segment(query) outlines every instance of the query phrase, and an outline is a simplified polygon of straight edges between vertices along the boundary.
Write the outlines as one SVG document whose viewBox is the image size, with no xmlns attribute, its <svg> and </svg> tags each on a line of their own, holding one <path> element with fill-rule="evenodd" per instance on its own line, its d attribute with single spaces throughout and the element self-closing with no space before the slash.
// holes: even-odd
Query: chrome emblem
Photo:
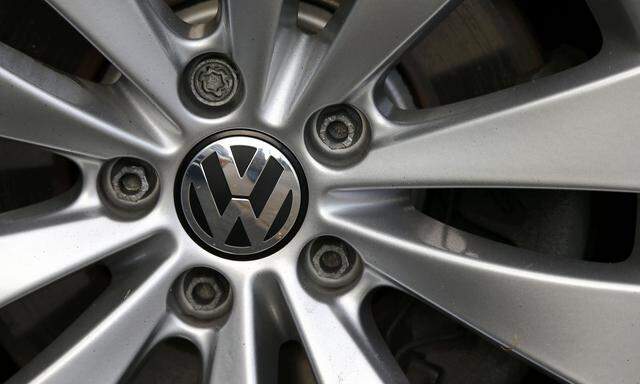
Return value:
<svg viewBox="0 0 640 384">
<path fill-rule="evenodd" d="M 208 59 L 199 63 L 191 72 L 191 84 L 192 92 L 200 102 L 210 106 L 220 106 L 225 104 L 233 98 L 237 90 L 238 84 L 238 79 L 235 71 L 224 61 L 217 59 Z"/>
<path fill-rule="evenodd" d="M 294 167 L 290 161 L 279 149 L 267 142 L 253 137 L 243 136 L 233 136 L 220 139 L 206 146 L 197 153 L 186 167 L 180 183 L 180 203 L 186 223 L 199 240 L 214 249 L 232 255 L 251 255 L 267 251 L 283 240 L 296 224 L 303 202 L 301 184 Z"/>
</svg>

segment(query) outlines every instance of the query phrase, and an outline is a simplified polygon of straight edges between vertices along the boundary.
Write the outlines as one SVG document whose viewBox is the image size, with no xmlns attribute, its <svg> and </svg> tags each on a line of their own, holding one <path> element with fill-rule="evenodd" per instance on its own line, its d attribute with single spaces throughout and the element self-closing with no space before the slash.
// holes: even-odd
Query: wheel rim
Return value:
<svg viewBox="0 0 640 384">
<path fill-rule="evenodd" d="M 640 62 L 633 47 L 639 42 L 633 28 L 640 9 L 633 1 L 589 2 L 605 34 L 602 52 L 586 64 L 556 76 L 449 107 L 425 111 L 382 110 L 376 105 L 376 86 L 406 48 L 452 9 L 456 1 L 355 2 L 342 6 L 324 31 L 311 37 L 295 28 L 295 2 L 286 0 L 222 0 L 218 26 L 202 38 L 189 39 L 188 30 L 160 1 L 100 1 L 49 0 L 50 4 L 89 39 L 125 76 L 113 85 L 84 84 L 52 70 L 0 44 L 0 136 L 44 146 L 75 160 L 82 172 L 82 183 L 63 197 L 28 210 L 1 216 L 0 244 L 4 260 L 0 275 L 0 307 L 54 280 L 102 259 L 121 276 L 71 328 L 11 380 L 15 382 L 72 382 L 87 376 L 98 382 L 117 382 L 137 361 L 162 340 L 176 336 L 190 339 L 202 353 L 204 382 L 256 382 L 277 376 L 277 347 L 289 338 L 300 338 L 320 382 L 404 382 L 404 376 L 362 312 L 362 304 L 370 292 L 380 287 L 395 287 L 422 298 L 508 348 L 564 379 L 582 382 L 634 382 L 638 371 L 636 323 L 640 290 L 634 261 L 598 267 L 581 261 L 540 259 L 533 253 L 502 245 L 451 228 L 411 210 L 407 190 L 420 187 L 483 186 L 638 191 L 636 144 L 640 143 L 637 102 Z M 209 135 L 232 129 L 258 129 L 285 143 L 301 163 L 309 183 L 309 209 L 300 230 L 285 247 L 268 257 L 244 263 L 217 257 L 198 246 L 184 230 L 176 214 L 173 187 L 180 163 L 194 146 Z M 305 124 L 317 110 L 339 103 L 351 104 L 368 118 L 372 134 L 369 151 L 355 164 L 332 166 L 312 156 L 305 141 Z M 242 73 L 245 91 L 242 101 L 225 115 L 204 114 L 189 107 L 181 93 L 182 73 L 191 59 L 209 51 L 230 57 Z M 100 168 L 107 160 L 122 157 L 141 158 L 156 167 L 161 181 L 157 205 L 143 217 L 128 220 L 112 215 L 98 193 Z M 233 290 L 233 304 L 226 321 L 206 328 L 186 322 L 166 303 L 172 286 L 183 272 L 204 265 L 225 274 Z M 299 271 L 299 258 L 308 242 L 324 234 L 344 239 L 361 254 L 365 269 L 356 284 L 335 294 L 311 289 Z M 601 359 L 615 350 L 616 359 Z"/>
</svg>

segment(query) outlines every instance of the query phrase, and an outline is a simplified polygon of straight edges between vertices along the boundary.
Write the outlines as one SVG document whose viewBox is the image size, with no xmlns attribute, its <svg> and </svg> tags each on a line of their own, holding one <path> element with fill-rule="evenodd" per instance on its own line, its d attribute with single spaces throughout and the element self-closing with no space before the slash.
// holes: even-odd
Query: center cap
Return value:
<svg viewBox="0 0 640 384">
<path fill-rule="evenodd" d="M 255 259 L 272 253 L 284 246 L 293 236 L 303 221 L 307 200 L 307 188 L 300 166 L 284 146 L 266 135 L 248 131 L 230 131 L 215 136 L 198 145 L 187 157 L 178 176 L 176 186 L 178 210 L 185 228 L 198 244 L 217 255 L 237 259 Z"/>
</svg>

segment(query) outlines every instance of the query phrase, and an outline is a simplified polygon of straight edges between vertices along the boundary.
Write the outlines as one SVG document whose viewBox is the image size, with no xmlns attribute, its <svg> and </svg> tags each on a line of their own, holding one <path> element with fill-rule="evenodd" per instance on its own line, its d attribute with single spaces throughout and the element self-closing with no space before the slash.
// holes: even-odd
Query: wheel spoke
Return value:
<svg viewBox="0 0 640 384">
<path fill-rule="evenodd" d="M 202 327 L 197 324 L 186 321 L 176 313 L 169 311 L 164 318 L 154 333 L 153 337 L 146 343 L 145 347 L 139 354 L 137 359 L 138 363 L 144 364 L 144 360 L 154 348 L 163 342 L 169 339 L 182 338 L 187 337 L 194 345 L 201 355 L 202 367 L 202 372 L 201 377 L 205 378 L 210 376 L 215 350 L 217 335 L 217 330 L 212 327 Z M 133 374 L 136 370 L 130 370 Z"/>
<path fill-rule="evenodd" d="M 374 130 L 374 141 L 370 152 L 363 162 L 336 176 L 338 188 L 485 186 L 574 188 L 632 191 L 640 190 L 640 181 L 636 176 L 640 161 L 635 151 L 640 144 L 640 133 L 635 123 L 640 117 L 640 110 L 635 106 L 640 86 L 640 69 L 636 58 L 612 60 L 601 56 L 589 63 L 559 75 L 455 105 L 428 110 L 397 112 L 388 120 L 372 112 L 370 116 Z"/>
<path fill-rule="evenodd" d="M 285 341 L 280 333 L 281 325 L 273 318 L 275 313 L 283 313 L 280 309 L 281 298 L 272 296 L 274 289 L 273 284 L 256 289 L 250 279 L 246 279 L 243 284 L 234 285 L 233 308 L 228 319 L 218 333 L 209 383 L 221 383 L 234 382 L 251 383 L 277 381 L 278 352 L 280 344 Z M 269 297 L 274 299 L 267 304 Z"/>
<path fill-rule="evenodd" d="M 640 286 L 635 265 L 625 264 L 606 265 L 547 257 L 473 236 L 446 226 L 406 207 L 405 202 L 390 195 L 367 194 L 366 199 L 360 192 L 342 193 L 339 202 L 335 200 L 329 220 L 359 250 L 370 267 L 380 271 L 400 286 L 440 308 L 501 343 L 506 349 L 514 351 L 572 382 L 596 383 L 613 381 L 630 383 L 638 377 L 635 366 L 638 361 L 636 320 L 640 314 Z M 601 359 L 615 350 L 616 359 Z M 373 201 L 381 202 L 374 209 Z M 369 206 L 362 204 L 367 199 Z"/>
<path fill-rule="evenodd" d="M 450 9 L 457 4 L 457 0 L 403 0 L 401 1 L 348 1 L 339 8 L 336 14 L 319 36 L 324 46 L 313 46 L 314 50 L 324 49 L 325 53 L 318 63 L 315 71 L 310 71 L 311 75 L 300 105 L 312 105 L 312 111 L 325 105 L 340 103 L 348 99 L 358 87 L 380 74 L 391 64 L 424 32 L 447 14 Z"/>
<path fill-rule="evenodd" d="M 401 383 L 407 381 L 388 351 L 382 348 L 377 339 L 370 337 L 370 329 L 365 327 L 361 319 L 361 301 L 348 296 L 328 303 L 316 299 L 300 286 L 298 280 L 288 278 L 285 283 L 284 290 L 289 307 L 296 326 L 306 350 L 318 381 L 324 383 L 349 383 L 353 382 L 374 383 Z M 295 276 L 295 271 L 291 271 L 290 276 Z"/>
<path fill-rule="evenodd" d="M 604 45 L 603 50 L 606 50 L 608 41 L 618 41 L 623 38 L 630 44 L 636 45 L 638 42 L 638 35 L 633 31 L 638 27 L 640 12 L 634 0 L 618 0 L 604 3 L 598 0 L 586 0 L 587 3 L 596 20 L 604 41 Z"/>
<path fill-rule="evenodd" d="M 80 207 L 80 203 L 58 208 L 53 207 L 62 201 L 67 200 L 67 195 L 32 208 L 10 212 L 0 216 L 0 250 L 0 261 L 4 267 L 0 269 L 0 307 L 34 290 L 119 251 L 131 246 L 151 236 L 160 229 L 151 220 L 144 220 L 133 223 L 120 222 L 106 216 L 97 205 Z"/>
<path fill-rule="evenodd" d="M 259 379 L 257 375 L 257 346 L 254 332 L 253 305 L 252 300 L 248 302 L 242 298 L 234 297 L 234 309 L 229 320 L 221 330 L 218 335 L 213 363 L 211 383 L 238 381 L 244 383 L 257 383 Z"/>
<path fill-rule="evenodd" d="M 181 62 L 178 54 L 183 41 L 177 32 L 179 24 L 176 17 L 163 0 L 124 0 L 120 1 L 104 0 L 89 1 L 79 0 L 46 0 L 75 27 L 125 75 L 164 110 L 170 116 L 178 121 L 183 109 L 178 90 Z"/>
<path fill-rule="evenodd" d="M 166 296 L 172 282 L 172 263 L 165 258 L 156 257 L 166 251 L 158 247 L 153 247 L 155 260 L 139 260 L 136 269 L 134 273 L 130 267 L 114 275 L 111 285 L 75 323 L 13 378 L 9 383 L 64 383 L 92 381 L 102 383 L 118 383 L 131 367 L 153 336 L 154 332 L 161 323 L 166 312 Z"/>
<path fill-rule="evenodd" d="M 63 152 L 94 167 L 73 190 L 42 204 L 0 215 L 0 308 L 98 261 L 113 272 L 108 289 L 64 332 L 8 383 L 123 382 L 159 343 L 171 337 L 188 337 L 203 354 L 203 383 L 252 383 L 277 381 L 281 342 L 300 338 L 319 382 L 403 383 L 408 381 L 363 310 L 363 302 L 380 281 L 424 300 L 513 352 L 570 382 L 635 382 L 637 378 L 640 306 L 639 264 L 632 260 L 614 265 L 550 257 L 478 237 L 440 223 L 414 210 L 405 192 L 387 189 L 438 187 L 508 187 L 640 191 L 639 129 L 640 60 L 613 31 L 605 35 L 607 52 L 578 67 L 547 78 L 449 106 L 407 111 L 377 105 L 376 85 L 410 46 L 455 7 L 460 0 L 345 0 L 325 29 L 313 36 L 297 29 L 298 0 L 219 0 L 219 29 L 200 39 L 189 40 L 164 0 L 46 0 L 119 69 L 126 78 L 113 85 L 94 84 L 63 75 L 0 43 L 0 136 Z M 236 261 L 219 259 L 214 263 L 229 279 L 233 303 L 229 313 L 205 326 L 173 310 L 172 285 L 185 266 L 208 265 L 207 252 L 176 252 L 194 246 L 182 232 L 179 246 L 166 230 L 167 213 L 175 224 L 175 209 L 156 209 L 135 221 L 120 220 L 107 213 L 96 188 L 100 160 L 123 156 L 148 157 L 178 153 L 176 123 L 185 129 L 185 142 L 195 144 L 218 126 L 249 127 L 257 120 L 270 129 L 298 127 L 278 136 L 302 138 L 303 121 L 324 106 L 346 102 L 362 111 L 372 130 L 369 152 L 359 161 L 336 170 L 303 158 L 304 168 L 321 167 L 309 176 L 314 225 L 305 224 L 305 230 L 342 238 L 356 249 L 365 263 L 363 276 L 348 289 L 331 291 L 311 285 L 286 248 L 278 249 L 271 264 L 258 260 L 241 271 Z M 227 56 L 239 69 L 243 92 L 241 104 L 199 117 L 186 110 L 181 95 L 182 70 L 195 55 L 213 51 Z M 178 160 L 166 165 L 174 173 Z M 616 359 L 602 359 L 614 351 Z"/>
<path fill-rule="evenodd" d="M 273 55 L 274 47 L 278 30 L 284 25 L 295 25 L 296 19 L 296 2 L 289 0 L 265 0 L 257 2 L 253 0 L 224 0 L 221 5 L 222 19 L 221 27 L 226 29 L 230 47 L 230 55 L 241 71 L 247 97 L 253 102 L 261 102 Z"/>
<path fill-rule="evenodd" d="M 125 97 L 115 89 L 109 90 L 104 87 L 68 77 L 52 70 L 6 45 L 0 44 L 0 136 L 27 142 L 53 149 L 86 155 L 98 158 L 107 158 L 129 154 L 159 152 L 162 148 L 161 140 L 153 136 L 147 123 L 140 121 L 134 112 L 117 106 Z"/>
</svg>

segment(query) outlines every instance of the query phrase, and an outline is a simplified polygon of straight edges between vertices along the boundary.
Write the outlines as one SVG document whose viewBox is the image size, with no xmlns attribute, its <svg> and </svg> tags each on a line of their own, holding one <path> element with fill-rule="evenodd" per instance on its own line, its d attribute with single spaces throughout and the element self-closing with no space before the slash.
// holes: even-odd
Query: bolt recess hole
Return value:
<svg viewBox="0 0 640 384">
<path fill-rule="evenodd" d="M 312 241 L 305 249 L 303 253 L 303 264 L 306 274 L 308 274 L 312 281 L 325 288 L 339 288 L 344 287 L 354 282 L 360 276 L 362 269 L 362 263 L 358 254 L 351 246 L 342 240 L 335 237 L 324 236 Z"/>
<path fill-rule="evenodd" d="M 232 297 L 231 289 L 228 281 L 223 275 L 216 271 L 208 268 L 195 268 L 185 273 L 179 278 L 176 289 L 176 299 L 183 313 L 189 317 L 204 321 L 213 320 L 222 316 L 228 311 L 231 305 Z"/>
<path fill-rule="evenodd" d="M 138 215 L 149 210 L 156 203 L 159 192 L 158 176 L 154 168 L 148 162 L 133 158 L 119 158 L 106 163 L 101 172 L 101 191 L 107 202 L 120 213 L 124 215 Z"/>
</svg>

